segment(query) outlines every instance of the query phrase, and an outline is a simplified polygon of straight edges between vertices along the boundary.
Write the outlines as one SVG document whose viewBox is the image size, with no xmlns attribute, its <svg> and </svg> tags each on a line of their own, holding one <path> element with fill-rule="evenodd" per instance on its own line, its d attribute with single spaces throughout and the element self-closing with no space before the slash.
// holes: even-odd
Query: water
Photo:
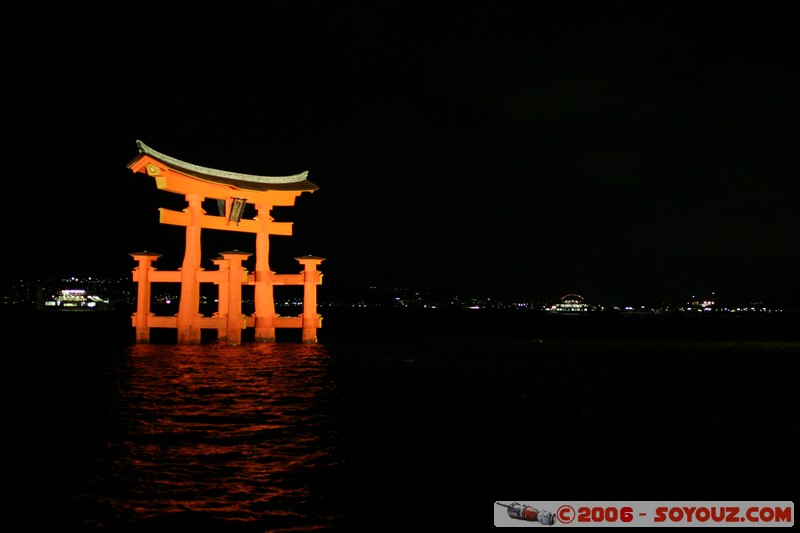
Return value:
<svg viewBox="0 0 800 533">
<path fill-rule="evenodd" d="M 800 443 L 795 366 L 800 352 L 800 329 L 796 318 L 704 322 L 670 319 L 639 321 L 483 313 L 385 314 L 329 312 L 317 345 L 303 345 L 287 333 L 279 343 L 230 346 L 209 341 L 197 346 L 179 346 L 167 341 L 137 346 L 125 314 L 39 313 L 6 316 L 4 385 L 8 475 L 7 520 L 50 530 L 177 531 L 362 531 L 491 526 L 494 500 L 789 500 L 796 495 L 796 469 L 790 459 Z"/>
</svg>

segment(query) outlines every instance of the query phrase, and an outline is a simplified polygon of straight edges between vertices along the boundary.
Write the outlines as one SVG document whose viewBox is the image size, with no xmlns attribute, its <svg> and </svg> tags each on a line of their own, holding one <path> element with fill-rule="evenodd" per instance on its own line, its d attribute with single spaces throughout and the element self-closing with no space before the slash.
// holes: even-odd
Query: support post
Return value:
<svg viewBox="0 0 800 533">
<path fill-rule="evenodd" d="M 199 344 L 201 340 L 201 329 L 199 325 L 199 285 L 197 273 L 200 268 L 201 254 L 201 217 L 204 213 L 202 206 L 203 197 L 198 194 L 186 194 L 188 205 L 186 210 L 191 218 L 186 230 L 185 254 L 181 270 L 181 291 L 177 321 L 178 344 Z"/>
<path fill-rule="evenodd" d="M 230 261 L 220 257 L 211 260 L 222 274 L 220 276 L 220 280 L 217 284 L 218 300 L 217 310 L 213 316 L 225 318 L 225 324 L 217 327 L 217 340 L 222 341 L 227 339 L 227 317 L 229 313 L 229 271 L 229 265 Z"/>
<path fill-rule="evenodd" d="M 317 313 L 317 293 L 316 286 L 321 284 L 322 274 L 315 268 L 325 259 L 323 258 L 309 255 L 309 256 L 294 258 L 304 267 L 303 276 L 304 294 L 303 303 L 302 326 L 302 343 L 317 343 L 317 327 L 321 318 Z"/>
<path fill-rule="evenodd" d="M 149 316 L 153 314 L 150 312 L 151 300 L 151 291 L 150 272 L 155 269 L 151 265 L 162 255 L 160 254 L 144 251 L 129 254 L 136 260 L 138 265 L 133 272 L 133 277 L 137 284 L 137 307 L 133 319 L 135 327 L 137 343 L 150 343 L 150 329 L 148 321 Z"/>
<path fill-rule="evenodd" d="M 246 326 L 246 319 L 242 313 L 242 285 L 247 279 L 247 273 L 241 262 L 252 254 L 236 250 L 228 252 L 221 252 L 222 257 L 228 261 L 229 267 L 228 290 L 228 311 L 226 323 L 227 334 L 225 342 L 229 345 L 237 345 L 241 344 L 241 337 L 242 331 Z"/>
</svg>

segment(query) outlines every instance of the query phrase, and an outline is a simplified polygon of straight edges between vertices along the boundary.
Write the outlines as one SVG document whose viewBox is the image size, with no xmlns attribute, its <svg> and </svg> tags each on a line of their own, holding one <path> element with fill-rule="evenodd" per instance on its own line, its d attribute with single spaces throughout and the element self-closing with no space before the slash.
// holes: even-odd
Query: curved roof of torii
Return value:
<svg viewBox="0 0 800 533">
<path fill-rule="evenodd" d="M 232 185 L 240 189 L 260 191 L 273 190 L 302 191 L 314 191 L 319 187 L 307 180 L 308 171 L 289 176 L 263 176 L 239 173 L 214 169 L 185 162 L 161 153 L 149 147 L 138 139 L 136 143 L 140 153 L 127 167 L 133 166 L 142 156 L 147 156 L 162 163 L 173 170 L 201 180 L 217 183 Z"/>
</svg>

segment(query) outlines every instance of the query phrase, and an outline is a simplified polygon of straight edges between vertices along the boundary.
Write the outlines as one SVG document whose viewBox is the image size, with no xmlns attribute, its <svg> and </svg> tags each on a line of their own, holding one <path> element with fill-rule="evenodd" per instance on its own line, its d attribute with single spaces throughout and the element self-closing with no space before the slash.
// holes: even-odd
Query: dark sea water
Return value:
<svg viewBox="0 0 800 533">
<path fill-rule="evenodd" d="M 318 345 L 301 345 L 297 331 L 283 331 L 277 343 L 227 346 L 208 339 L 198 346 L 178 346 L 164 330 L 151 344 L 136 344 L 126 313 L 4 312 L 3 373 L 5 436 L 6 522 L 49 531 L 372 531 L 492 527 L 493 503 L 500 500 L 796 500 L 797 490 L 796 450 L 800 447 L 797 362 L 800 355 L 799 317 L 554 317 L 518 312 L 389 312 L 330 310 L 325 315 Z"/>
</svg>

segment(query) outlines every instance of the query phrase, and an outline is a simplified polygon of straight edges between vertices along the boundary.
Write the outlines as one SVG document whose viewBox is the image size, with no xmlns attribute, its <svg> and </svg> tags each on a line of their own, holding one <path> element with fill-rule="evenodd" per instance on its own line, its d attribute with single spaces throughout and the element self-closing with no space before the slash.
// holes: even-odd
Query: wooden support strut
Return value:
<svg viewBox="0 0 800 533">
<path fill-rule="evenodd" d="M 242 312 L 241 305 L 242 285 L 257 285 L 258 273 L 248 273 L 242 264 L 252 254 L 236 250 L 223 253 L 212 261 L 219 269 L 215 271 L 206 271 L 201 269 L 197 271 L 197 283 L 213 283 L 218 285 L 218 309 L 209 317 L 201 316 L 198 311 L 191 323 L 192 330 L 217 329 L 217 339 L 234 345 L 241 343 L 241 332 L 248 327 L 256 325 L 258 317 L 254 314 L 252 323 Z M 311 256 L 295 258 L 305 269 L 298 274 L 271 274 L 271 282 L 265 287 L 269 296 L 273 296 L 274 285 L 303 285 L 303 313 L 297 317 L 276 315 L 272 306 L 272 330 L 281 328 L 302 329 L 302 343 L 317 343 L 317 331 L 321 326 L 322 317 L 317 313 L 317 287 L 322 281 L 322 274 L 316 268 L 325 258 Z M 175 271 L 158 271 L 151 264 L 162 255 L 145 251 L 130 254 L 139 264 L 133 271 L 133 281 L 137 283 L 137 311 L 132 316 L 132 324 L 136 329 L 136 340 L 143 343 L 150 342 L 150 328 L 179 328 L 179 313 L 173 316 L 157 316 L 150 312 L 151 290 L 152 282 L 181 283 L 183 278 L 183 269 Z M 274 303 L 274 297 L 269 300 Z"/>
<path fill-rule="evenodd" d="M 221 341 L 226 341 L 228 336 L 227 321 L 227 317 L 229 310 L 228 297 L 229 299 L 229 283 L 230 275 L 228 271 L 230 267 L 230 260 L 220 257 L 211 261 L 218 267 L 219 277 L 214 281 L 217 286 L 217 300 L 218 302 L 217 311 L 211 316 L 219 319 L 219 323 L 217 327 L 217 339 Z"/>
<path fill-rule="evenodd" d="M 133 280 L 137 282 L 137 309 L 132 318 L 136 331 L 136 343 L 148 343 L 150 340 L 150 330 L 149 319 L 152 314 L 150 311 L 151 295 L 150 277 L 153 270 L 152 264 L 162 255 L 150 252 L 145 251 L 130 254 L 137 261 L 138 265 L 133 272 Z"/>
<path fill-rule="evenodd" d="M 317 329 L 321 324 L 321 318 L 317 313 L 317 301 L 316 286 L 321 283 L 321 275 L 316 268 L 325 258 L 310 256 L 300 257 L 295 259 L 304 266 L 303 279 L 304 289 L 302 331 L 302 343 L 317 343 Z"/>
<path fill-rule="evenodd" d="M 247 273 L 241 262 L 252 254 L 236 250 L 235 251 L 223 252 L 220 254 L 228 263 L 228 295 L 227 300 L 226 341 L 227 345 L 237 345 L 241 343 L 241 331 L 247 327 L 246 317 L 242 313 L 241 305 L 242 285 L 247 278 Z"/>
</svg>

